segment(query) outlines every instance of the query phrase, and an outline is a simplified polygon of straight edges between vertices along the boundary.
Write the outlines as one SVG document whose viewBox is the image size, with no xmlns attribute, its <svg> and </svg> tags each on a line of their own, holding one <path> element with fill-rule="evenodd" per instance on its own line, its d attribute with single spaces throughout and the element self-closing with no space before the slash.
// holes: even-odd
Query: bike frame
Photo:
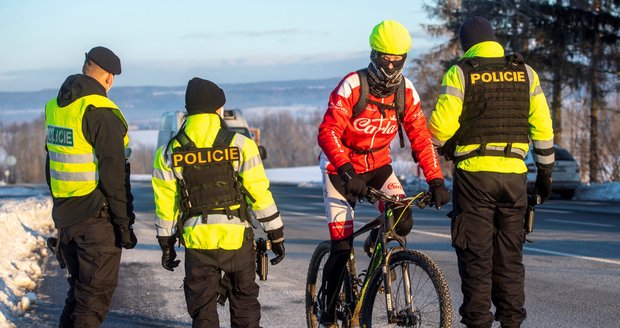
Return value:
<svg viewBox="0 0 620 328">
<path fill-rule="evenodd" d="M 392 303 L 392 293 L 390 281 L 390 272 L 388 266 L 391 255 L 395 252 L 406 250 L 406 240 L 389 232 L 384 231 L 393 216 L 392 206 L 386 202 L 386 210 L 380 215 L 357 230 L 352 235 L 353 239 L 369 231 L 378 226 L 379 230 L 372 255 L 364 277 L 363 283 L 360 284 L 360 279 L 355 270 L 355 257 L 353 248 L 348 263 L 353 295 L 355 306 L 351 320 L 358 322 L 364 300 L 370 281 L 377 269 L 381 268 L 385 278 L 383 281 L 387 308 L 387 314 L 389 323 L 394 323 L 394 307 Z M 411 308 L 413 303 L 412 296 L 410 292 L 410 281 L 408 268 L 403 267 L 403 273 L 404 281 L 407 292 L 406 299 L 407 308 Z M 390 240 L 398 240 L 399 245 L 388 248 L 386 246 Z M 423 192 L 412 198 L 412 202 L 423 194 Z M 362 287 L 358 292 L 358 285 Z"/>
</svg>

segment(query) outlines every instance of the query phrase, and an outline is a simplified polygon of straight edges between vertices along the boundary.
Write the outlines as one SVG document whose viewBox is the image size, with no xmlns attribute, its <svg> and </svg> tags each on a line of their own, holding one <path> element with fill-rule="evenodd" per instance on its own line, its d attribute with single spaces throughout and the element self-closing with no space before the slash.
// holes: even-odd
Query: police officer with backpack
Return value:
<svg viewBox="0 0 620 328">
<path fill-rule="evenodd" d="M 518 55 L 505 55 L 504 48 L 500 45 L 490 24 L 485 18 L 477 16 L 468 19 L 461 25 L 459 35 L 462 49 L 465 53 L 461 59 L 445 73 L 439 98 L 430 121 L 431 132 L 443 149 L 443 153 L 455 162 L 453 191 L 452 234 L 452 244 L 456 252 L 463 296 L 463 302 L 459 310 L 464 324 L 471 328 L 490 328 L 495 320 L 500 321 L 503 328 L 518 328 L 526 317 L 524 285 L 525 270 L 523 265 L 524 219 L 527 203 L 527 168 L 524 161 L 530 139 L 533 144 L 535 161 L 538 168 L 535 191 L 544 201 L 551 194 L 551 176 L 554 160 L 552 123 L 548 106 L 537 73 Z M 495 316 L 490 311 L 492 302 L 495 307 Z"/>
<path fill-rule="evenodd" d="M 321 148 L 320 164 L 323 174 L 324 198 L 332 249 L 324 268 L 320 303 L 324 306 L 319 322 L 326 327 L 337 327 L 335 301 L 342 282 L 345 265 L 351 251 L 354 209 L 357 199 L 366 194 L 367 186 L 371 186 L 392 195 L 404 195 L 404 191 L 391 166 L 390 144 L 398 132 L 401 147 L 404 147 L 403 129 L 411 144 L 412 154 L 422 168 L 435 204 L 439 208 L 448 202 L 450 195 L 445 186 L 437 155 L 431 141 L 431 136 L 426 126 L 426 119 L 420 107 L 420 99 L 411 81 L 403 76 L 402 72 L 412 43 L 409 33 L 404 26 L 394 20 L 385 20 L 375 26 L 370 35 L 371 61 L 367 68 L 347 74 L 332 92 L 324 118 L 319 128 L 318 143 Z M 397 235 L 405 236 L 410 232 L 413 222 L 410 213 L 403 213 L 403 218 L 395 228 Z M 378 209 L 382 210 L 381 204 L 375 204 Z M 371 236 L 367 241 L 373 240 Z"/>
<path fill-rule="evenodd" d="M 223 271 L 231 279 L 232 289 L 229 295 L 232 327 L 259 327 L 260 316 L 259 287 L 255 281 L 256 273 L 256 258 L 250 208 L 270 240 L 276 257 L 270 260 L 272 265 L 278 264 L 285 256 L 283 223 L 269 188 L 269 182 L 266 176 L 257 146 L 251 139 L 226 129 L 224 121 L 221 117 L 226 99 L 223 90 L 211 81 L 193 77 L 188 83 L 185 96 L 187 114 L 187 120 L 176 136 L 165 146 L 159 148 L 155 157 L 152 183 L 156 202 L 156 222 L 157 236 L 162 252 L 162 266 L 171 272 L 181 263 L 176 258 L 175 244 L 178 236 L 185 247 L 185 269 L 184 290 L 188 312 L 193 320 L 193 327 L 220 327 L 216 306 L 218 290 Z"/>
</svg>

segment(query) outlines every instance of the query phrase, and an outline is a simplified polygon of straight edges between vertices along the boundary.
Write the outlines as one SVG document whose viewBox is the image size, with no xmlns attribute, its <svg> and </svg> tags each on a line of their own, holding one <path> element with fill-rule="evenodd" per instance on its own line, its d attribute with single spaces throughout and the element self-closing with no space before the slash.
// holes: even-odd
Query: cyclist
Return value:
<svg viewBox="0 0 620 328">
<path fill-rule="evenodd" d="M 491 25 L 485 18 L 477 16 L 468 19 L 461 25 L 459 35 L 464 56 L 444 74 L 440 96 L 430 121 L 430 129 L 446 155 L 452 157 L 455 163 L 454 178 L 452 224 L 452 243 L 457 255 L 463 301 L 459 311 L 462 318 L 461 322 L 471 328 L 490 328 L 495 318 L 505 328 L 517 328 L 525 318 L 524 268 L 523 264 L 524 216 L 527 204 L 526 190 L 527 168 L 523 160 L 528 150 L 529 138 L 533 142 L 536 164 L 538 170 L 535 188 L 544 201 L 551 192 L 551 176 L 554 160 L 552 123 L 548 106 L 537 73 L 518 56 L 505 56 L 503 47 L 498 43 Z M 496 306 L 495 316 L 490 312 L 491 302 Z"/>
<path fill-rule="evenodd" d="M 321 296 L 324 307 L 320 320 L 322 326 L 328 327 L 336 325 L 335 301 L 343 279 L 344 268 L 352 246 L 354 208 L 358 197 L 365 196 L 367 184 L 391 195 L 404 195 L 403 187 L 392 170 L 389 146 L 402 124 L 410 141 L 413 157 L 419 161 L 431 191 L 433 200 L 438 208 L 449 201 L 450 194 L 445 187 L 438 157 L 432 145 L 430 133 L 426 126 L 426 119 L 420 107 L 420 99 L 411 81 L 403 76 L 402 71 L 412 42 L 409 33 L 403 25 L 393 20 L 385 20 L 375 26 L 369 38 L 371 48 L 370 63 L 367 69 L 347 74 L 332 92 L 324 118 L 319 127 L 318 142 L 322 150 L 320 157 L 320 166 L 323 172 L 324 198 L 330 236 L 332 243 L 329 257 L 324 268 Z M 408 210 L 394 230 L 398 235 L 405 236 L 410 232 L 413 222 Z M 355 113 L 355 105 L 359 102 L 366 104 L 359 113 Z M 404 100 L 399 107 L 399 92 L 403 92 Z M 374 205 L 381 211 L 383 206 L 379 203 Z M 364 83 L 369 88 L 368 93 L 364 88 Z M 402 117 L 398 116 L 400 110 Z"/>
</svg>

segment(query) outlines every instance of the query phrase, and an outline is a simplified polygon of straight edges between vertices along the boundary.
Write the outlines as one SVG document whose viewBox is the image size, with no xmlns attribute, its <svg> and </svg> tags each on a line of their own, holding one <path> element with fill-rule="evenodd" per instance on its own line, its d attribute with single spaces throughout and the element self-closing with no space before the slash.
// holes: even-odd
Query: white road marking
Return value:
<svg viewBox="0 0 620 328">
<path fill-rule="evenodd" d="M 591 261 L 620 265 L 620 261 L 610 259 L 593 257 L 585 256 L 569 253 L 553 251 L 541 249 L 540 248 L 524 246 L 524 249 L 530 251 L 548 254 L 576 258 Z M 426 231 L 416 230 L 415 229 L 411 231 L 414 233 L 418 233 L 431 236 L 440 237 L 448 239 L 451 239 L 451 235 L 430 232 Z"/>
<path fill-rule="evenodd" d="M 574 213 L 574 211 L 560 210 L 541 208 L 536 208 L 536 212 L 554 213 L 565 214 L 570 214 Z"/>
<path fill-rule="evenodd" d="M 325 216 L 313 215 L 308 215 L 308 213 L 299 212 L 284 210 L 286 211 L 282 211 L 283 214 L 288 215 L 297 216 L 301 216 L 318 219 L 323 220 L 323 221 L 327 219 L 326 218 Z"/>
<path fill-rule="evenodd" d="M 573 221 L 569 220 L 553 219 L 547 219 L 544 221 L 550 221 L 562 223 L 566 223 L 578 225 L 594 226 L 603 227 L 615 227 L 615 225 L 609 224 L 602 224 L 583 222 Z"/>
<path fill-rule="evenodd" d="M 537 252 L 554 255 L 570 257 L 582 259 L 592 261 L 613 264 L 620 265 L 620 261 L 616 260 L 601 258 L 591 257 L 579 255 L 568 253 L 552 251 L 531 247 L 524 247 L 525 250 Z"/>
</svg>

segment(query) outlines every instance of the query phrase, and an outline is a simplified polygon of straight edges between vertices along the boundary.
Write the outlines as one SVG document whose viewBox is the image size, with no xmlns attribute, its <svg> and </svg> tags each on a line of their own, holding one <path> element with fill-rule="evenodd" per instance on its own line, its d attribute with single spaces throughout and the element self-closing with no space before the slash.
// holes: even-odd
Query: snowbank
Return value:
<svg viewBox="0 0 620 328">
<path fill-rule="evenodd" d="M 15 318 L 24 314 L 36 299 L 36 295 L 32 292 L 35 288 L 42 275 L 41 263 L 48 255 L 47 249 L 45 245 L 45 236 L 50 234 L 54 228 L 51 218 L 52 200 L 48 197 L 32 197 L 24 199 L 0 200 L 0 239 L 3 243 L 0 247 L 0 327 L 14 327 L 13 322 Z"/>
</svg>

